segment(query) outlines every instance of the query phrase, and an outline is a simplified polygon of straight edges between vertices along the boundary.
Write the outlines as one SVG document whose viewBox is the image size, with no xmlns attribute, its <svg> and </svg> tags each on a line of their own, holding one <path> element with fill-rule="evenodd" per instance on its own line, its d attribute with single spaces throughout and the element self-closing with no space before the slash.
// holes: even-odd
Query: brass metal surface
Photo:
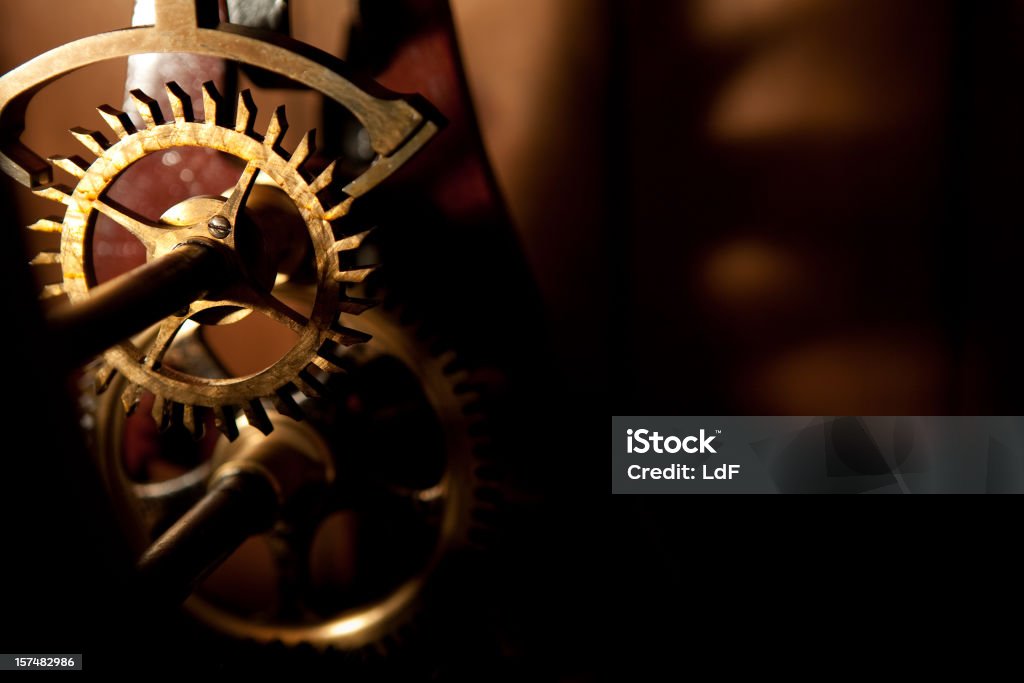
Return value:
<svg viewBox="0 0 1024 683">
<path fill-rule="evenodd" d="M 43 252 L 32 261 L 61 267 L 61 279 L 45 286 L 43 297 L 66 294 L 72 307 L 85 312 L 100 292 L 91 246 L 100 215 L 109 219 L 144 245 L 148 268 L 175 261 L 174 253 L 201 245 L 203 254 L 216 254 L 222 275 L 195 285 L 195 300 L 106 351 L 90 373 L 99 394 L 94 406 L 95 449 L 102 476 L 136 551 L 142 552 L 164 528 L 191 513 L 190 538 L 202 537 L 213 510 L 199 506 L 212 483 L 264 475 L 283 510 L 310 481 L 303 467 L 296 471 L 279 465 L 290 449 L 314 465 L 329 505 L 295 517 L 283 514 L 264 540 L 272 547 L 277 565 L 304 569 L 277 575 L 277 608 L 265 616 L 232 609 L 201 587 L 185 606 L 201 623 L 235 638 L 348 649 L 376 646 L 397 635 L 429 600 L 426 589 L 443 569 L 445 557 L 476 544 L 472 533 L 483 524 L 474 515 L 494 499 L 484 495 L 478 415 L 468 410 L 467 373 L 453 362 L 453 356 L 439 354 L 394 313 L 374 309 L 375 301 L 352 295 L 373 269 L 345 253 L 359 249 L 367 233 L 345 222 L 355 200 L 385 180 L 438 132 L 439 118 L 422 99 L 401 97 L 369 82 L 357 82 L 340 61 L 281 35 L 229 24 L 207 23 L 199 0 L 155 0 L 154 24 L 84 38 L 54 49 L 0 77 L 0 168 L 39 195 L 64 206 L 64 216 L 36 220 L 31 229 L 60 235 L 59 249 Z M 310 131 L 289 151 L 281 145 L 287 125 L 283 108 L 275 110 L 265 130 L 256 131 L 256 104 L 247 90 L 227 107 L 211 82 L 203 85 L 202 103 L 173 82 L 166 85 L 169 112 L 139 89 L 130 96 L 139 118 L 103 105 L 98 111 L 112 133 L 76 129 L 71 133 L 91 156 L 43 157 L 19 141 L 32 96 L 55 79 L 105 59 L 176 51 L 241 62 L 320 92 L 348 110 L 365 129 L 376 158 L 357 176 L 342 179 L 333 164 L 316 166 L 314 137 Z M 359 371 L 384 357 L 402 367 L 403 376 L 416 386 L 417 406 L 429 413 L 429 427 L 414 423 L 402 452 L 417 458 L 433 446 L 441 456 L 436 479 L 374 479 L 369 469 L 353 467 L 346 457 L 377 463 L 378 441 L 354 456 L 347 452 L 352 424 L 335 431 L 334 419 L 349 419 L 350 405 L 317 400 L 346 370 Z M 309 561 L 316 533 L 339 511 L 390 520 L 396 505 L 415 518 L 416 549 L 397 548 L 410 557 L 380 592 L 371 591 L 341 607 L 333 603 L 317 603 L 307 586 L 315 580 Z M 193 195 L 163 213 L 159 220 L 135 214 L 112 200 L 108 191 L 135 163 L 151 155 L 186 147 L 218 151 L 241 162 L 239 180 L 221 196 Z M 136 406 L 150 400 L 147 408 L 163 435 L 193 434 L 195 447 L 213 442 L 201 438 L 206 424 L 212 421 L 223 432 L 211 456 L 169 478 L 140 479 L 127 471 L 130 457 L 140 457 L 128 439 Z M 205 325 L 231 324 L 257 312 L 289 330 L 296 336 L 289 350 L 264 370 L 233 376 L 225 371 L 200 331 Z M 258 237 L 271 246 L 256 257 L 244 247 L 249 234 L 258 235 L 267 228 L 248 214 L 261 202 L 294 208 L 302 235 L 290 228 L 280 234 Z M 312 265 L 311 283 L 292 290 L 291 302 L 279 295 L 274 283 L 286 282 L 296 262 L 308 257 Z M 344 418 L 310 415 L 309 422 L 297 426 L 266 411 L 272 403 L 283 416 L 301 418 L 303 410 L 338 411 Z M 54 184 L 54 166 L 74 178 L 74 188 Z M 228 529 L 232 543 L 255 531 L 244 525 Z M 205 572 L 220 556 L 189 557 Z M 386 406 L 388 416 L 410 409 L 397 400 Z M 402 432 L 382 417 L 378 429 Z M 293 243 L 309 241 L 308 254 Z M 376 387 L 392 386 L 386 381 L 367 381 Z"/>
<path fill-rule="evenodd" d="M 88 298 L 76 305 L 65 305 L 51 312 L 47 317 L 48 330 L 57 338 L 75 341 L 63 348 L 55 362 L 67 371 L 73 369 L 109 348 L 111 344 L 128 337 L 170 315 L 174 315 L 202 297 L 220 281 L 227 269 L 225 260 L 218 250 L 197 242 L 190 242 L 181 245 L 159 258 L 92 289 Z"/>
<path fill-rule="evenodd" d="M 159 259 L 182 244 L 197 241 L 222 251 L 232 273 L 226 284 L 159 324 L 159 332 L 149 347 L 142 348 L 127 340 L 106 352 L 104 362 L 131 381 L 124 394 L 125 408 L 131 410 L 143 389 L 174 405 L 219 409 L 222 422 L 232 419 L 232 410 L 241 409 L 256 416 L 255 424 L 271 428 L 260 400 L 286 400 L 303 388 L 315 394 L 317 381 L 309 372 L 312 367 L 329 373 L 336 369 L 319 351 L 327 341 L 346 345 L 366 340 L 366 335 L 339 325 L 337 317 L 345 283 L 361 281 L 370 269 L 341 270 L 338 253 L 358 248 L 363 235 L 337 235 L 331 221 L 340 222 L 351 203 L 351 198 L 325 208 L 320 199 L 333 181 L 331 166 L 307 182 L 302 166 L 312 152 L 312 134 L 307 134 L 290 154 L 278 144 L 286 124 L 283 110 L 276 110 L 264 136 L 252 130 L 257 110 L 247 91 L 240 95 L 234 127 L 218 124 L 220 96 L 209 82 L 204 87 L 204 120 L 197 120 L 186 94 L 172 83 L 167 87 L 174 115 L 166 120 L 153 99 L 137 91 L 134 99 L 147 126 L 136 131 L 126 115 L 107 106 L 99 109 L 118 138 L 89 165 L 67 162 L 66 157 L 53 161 L 78 176 L 78 184 L 71 192 L 51 186 L 36 192 L 67 205 L 61 231 L 60 263 L 63 271 L 63 288 L 73 304 L 87 301 L 97 284 L 91 274 L 87 245 L 96 214 L 108 216 L 146 246 L 147 260 Z M 266 283 L 258 282 L 244 256 L 236 249 L 237 230 L 230 228 L 220 240 L 210 234 L 211 221 L 236 227 L 258 174 L 262 173 L 286 193 L 302 217 L 313 245 L 317 291 L 310 316 L 304 316 L 271 295 Z M 210 310 L 228 307 L 255 310 L 290 329 L 299 337 L 289 352 L 264 371 L 242 377 L 212 379 L 185 374 L 161 363 L 165 352 L 184 322 Z M 103 198 L 107 188 L 126 169 L 147 154 L 187 146 L 211 148 L 239 158 L 246 166 L 228 197 L 196 197 L 171 210 L 167 220 L 154 223 L 128 213 Z M 76 136 L 95 142 L 97 134 L 79 132 Z"/>
<path fill-rule="evenodd" d="M 354 200 L 382 181 L 420 149 L 439 130 L 428 105 L 419 99 L 400 97 L 371 82 L 356 82 L 341 61 L 280 34 L 228 24 L 207 24 L 196 0 L 155 0 L 155 24 L 91 36 L 55 48 L 0 77 L 0 168 L 37 194 L 66 206 L 63 218 L 44 218 L 29 227 L 34 230 L 60 234 L 60 251 L 40 253 L 32 262 L 38 265 L 60 264 L 63 279 L 43 287 L 43 298 L 66 294 L 73 305 L 86 303 L 98 285 L 91 264 L 91 236 L 98 214 L 110 218 L 145 245 L 147 261 L 153 262 L 185 243 L 200 243 L 217 250 L 227 260 L 228 282 L 158 324 L 155 339 L 146 348 L 126 340 L 107 350 L 97 386 L 101 391 L 116 371 L 129 380 L 122 399 L 126 410 L 132 411 L 144 390 L 154 394 L 166 415 L 182 415 L 198 431 L 202 425 L 200 410 L 211 409 L 225 434 L 236 434 L 235 415 L 242 410 L 252 425 L 269 432 L 272 427 L 263 404 L 269 401 L 291 414 L 298 395 L 318 395 L 323 374 L 338 371 L 321 351 L 325 344 L 349 345 L 367 340 L 367 335 L 339 324 L 338 310 L 360 311 L 365 304 L 345 298 L 345 288 L 364 279 L 371 268 L 341 268 L 338 253 L 359 248 L 363 234 L 346 234 L 343 220 Z M 356 179 L 335 179 L 334 164 L 312 172 L 306 165 L 316 150 L 312 130 L 289 152 L 280 145 L 287 126 L 283 108 L 276 109 L 265 132 L 255 131 L 256 106 L 247 90 L 238 97 L 237 107 L 226 107 L 212 83 L 204 84 L 203 103 L 193 103 L 181 86 L 166 84 L 171 112 L 163 112 L 155 99 L 136 89 L 131 98 L 143 124 L 137 128 L 127 114 L 105 104 L 98 111 L 113 133 L 112 139 L 96 131 L 75 128 L 73 135 L 95 159 L 91 162 L 74 155 L 43 158 L 20 142 L 28 102 L 46 84 L 89 64 L 126 55 L 186 52 L 241 62 L 282 76 L 320 92 L 347 108 L 365 128 L 377 157 Z M 240 252 L 234 241 L 256 178 L 273 183 L 291 201 L 303 221 L 312 244 L 316 291 L 310 315 L 299 314 L 270 294 L 274 279 Z M 223 197 L 194 197 L 176 206 L 158 222 L 146 221 L 106 199 L 105 191 L 133 164 L 145 156 L 178 147 L 205 147 L 236 157 L 246 166 L 234 188 Z M 231 323 L 256 310 L 293 331 L 298 340 L 284 356 L 261 372 L 241 377 L 211 378 L 186 374 L 162 363 L 164 354 L 185 321 Z M 53 183 L 53 166 L 77 179 L 75 188 Z"/>
<path fill-rule="evenodd" d="M 438 128 L 428 117 L 426 103 L 417 99 L 404 99 L 371 82 L 357 79 L 341 61 L 328 54 L 275 32 L 226 24 L 213 27 L 199 25 L 196 0 L 155 0 L 155 26 L 128 28 L 88 37 L 59 46 L 9 72 L 0 81 L 0 168 L 24 185 L 34 187 L 47 183 L 52 176 L 49 165 L 40 156 L 19 141 L 27 105 L 37 91 L 53 80 L 96 62 L 138 54 L 184 52 L 233 60 L 278 74 L 329 97 L 350 111 L 367 130 L 372 147 L 380 155 L 378 163 L 348 186 L 345 191 L 353 197 L 364 193 L 395 169 L 395 155 L 407 156 L 424 144 Z"/>
<path fill-rule="evenodd" d="M 445 460 L 441 477 L 426 488 L 391 486 L 391 495 L 415 508 L 435 525 L 433 548 L 419 569 L 403 577 L 377 599 L 331 611 L 309 601 L 309 595 L 299 599 L 299 614 L 270 612 L 257 617 L 218 601 L 216 592 L 200 587 L 185 604 L 186 609 L 209 628 L 238 639 L 350 650 L 374 645 L 395 637 L 426 608 L 425 591 L 437 577 L 447 556 L 476 546 L 474 532 L 482 527 L 477 512 L 493 512 L 494 479 L 480 477 L 487 465 L 486 440 L 474 427 L 482 418 L 466 409 L 479 397 L 463 388 L 470 377 L 452 350 L 430 350 L 417 333 L 421 330 L 414 322 L 402 322 L 402 309 L 380 307 L 367 311 L 360 321 L 373 338 L 367 343 L 339 351 L 338 362 L 348 367 L 366 366 L 384 358 L 397 360 L 416 378 L 438 426 Z M 148 546 L 171 510 L 182 500 L 198 500 L 225 467 L 238 466 L 260 449 L 264 439 L 253 427 L 244 428 L 233 444 L 220 435 L 210 459 L 173 478 L 153 484 L 132 480 L 125 470 L 125 433 L 128 422 L 114 395 L 125 379 L 115 378 L 111 392 L 98 398 L 95 417 L 99 466 L 126 532 L 140 552 Z M 326 426 L 313 419 L 303 423 L 275 420 L 280 428 L 270 437 L 324 465 L 328 481 L 345 477 L 332 463 L 346 463 L 345 441 L 325 442 L 317 428 Z M 279 537 L 276 532 L 255 541 L 272 546 L 274 552 L 309 557 L 309 548 L 303 550 L 302 531 L 293 528 L 290 536 Z M 292 288 L 291 297 L 312 296 L 312 288 Z M 304 521 L 315 529 L 320 518 Z M 246 573 L 260 570 L 247 566 Z M 370 482 L 355 482 L 365 488 Z"/>
<path fill-rule="evenodd" d="M 244 429 L 236 441 L 219 440 L 212 456 L 213 474 L 211 478 L 211 485 L 221 478 L 232 476 L 239 471 L 250 470 L 266 478 L 274 490 L 279 502 L 283 506 L 294 496 L 310 485 L 331 485 L 336 476 L 334 459 L 325 441 L 308 422 L 297 422 L 281 417 L 272 417 L 275 427 L 273 433 L 265 436 L 255 429 Z"/>
</svg>

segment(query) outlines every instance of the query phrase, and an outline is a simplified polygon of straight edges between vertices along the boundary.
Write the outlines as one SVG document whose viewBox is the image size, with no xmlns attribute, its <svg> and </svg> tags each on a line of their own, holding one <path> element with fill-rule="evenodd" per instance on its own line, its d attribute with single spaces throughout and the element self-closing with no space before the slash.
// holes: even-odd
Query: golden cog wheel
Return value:
<svg viewBox="0 0 1024 683">
<path fill-rule="evenodd" d="M 306 171 L 315 149 L 313 130 L 305 134 L 290 153 L 280 145 L 287 125 L 283 106 L 276 109 L 264 134 L 255 131 L 256 107 L 248 90 L 239 94 L 234 121 L 228 124 L 224 105 L 212 82 L 203 85 L 203 119 L 194 116 L 191 98 L 176 83 L 166 85 L 172 116 L 167 120 L 155 99 L 138 90 L 130 94 L 144 125 L 137 128 L 127 114 L 106 105 L 98 111 L 116 136 L 112 143 L 101 133 L 77 128 L 71 132 L 96 158 L 90 163 L 76 156 L 51 157 L 50 162 L 78 179 L 73 189 L 51 183 L 33 191 L 66 206 L 64 217 L 39 221 L 29 229 L 60 233 L 59 252 L 42 252 L 32 263 L 61 265 L 62 281 L 43 288 L 43 297 L 66 293 L 73 304 L 87 300 L 98 283 L 93 271 L 90 244 L 98 215 L 106 216 L 137 238 L 145 247 L 147 260 L 158 259 L 184 243 L 201 242 L 219 250 L 233 275 L 226 284 L 159 323 L 155 332 L 122 342 L 106 351 L 97 378 L 97 390 L 103 391 L 117 372 L 128 382 L 121 396 L 126 411 L 132 412 L 144 390 L 155 396 L 153 415 L 158 422 L 179 421 L 197 437 L 203 430 L 202 410 L 213 410 L 218 427 L 232 440 L 237 434 L 236 414 L 243 410 L 249 424 L 266 433 L 274 429 L 265 407 L 271 403 L 284 415 L 300 417 L 302 396 L 320 396 L 326 375 L 342 371 L 333 359 L 333 349 L 367 341 L 369 335 L 342 325 L 338 314 L 359 315 L 374 302 L 345 295 L 348 285 L 363 281 L 373 267 L 344 267 L 339 261 L 339 253 L 358 249 L 366 233 L 344 234 L 343 220 L 354 200 L 335 185 L 334 162 L 316 174 Z M 271 294 L 273 278 L 259 277 L 240 246 L 245 236 L 244 206 L 258 178 L 281 189 L 302 218 L 312 249 L 315 291 L 310 314 L 304 315 Z M 237 157 L 245 167 L 234 187 L 219 197 L 196 196 L 170 209 L 159 221 L 146 220 L 106 199 L 105 191 L 132 165 L 147 155 L 183 147 L 203 147 Z M 256 310 L 298 335 L 295 344 L 269 367 L 248 376 L 210 378 L 190 374 L 163 364 L 164 355 L 183 326 L 190 323 L 208 324 L 211 312 L 230 322 Z"/>
<path fill-rule="evenodd" d="M 486 399 L 454 349 L 426 332 L 427 327 L 386 293 L 372 292 L 383 302 L 360 321 L 373 336 L 368 343 L 339 351 L 336 360 L 347 374 L 329 378 L 336 400 L 310 402 L 308 418 L 302 425 L 282 420 L 273 438 L 313 439 L 344 474 L 333 483 L 326 503 L 302 512 L 249 541 L 209 577 L 185 604 L 187 612 L 202 625 L 235 641 L 349 651 L 390 651 L 452 609 L 442 589 L 460 557 L 464 562 L 494 542 L 502 505 L 500 459 L 488 437 Z M 172 431 L 158 436 L 152 426 L 124 416 L 113 392 L 87 402 L 97 461 L 126 534 L 140 550 L 146 547 L 206 491 L 206 482 L 226 453 L 264 439 L 248 427 L 234 444 L 215 439 L 183 446 Z M 145 453 L 130 453 L 129 442 L 139 443 L 140 431 L 154 437 Z M 205 363 L 203 350 L 188 356 L 191 363 Z M 305 288 L 290 292 L 295 299 L 309 292 Z M 124 377 L 113 378 L 112 389 L 124 383 Z M 236 588 L 242 583 L 250 588 L 242 594 Z"/>
</svg>

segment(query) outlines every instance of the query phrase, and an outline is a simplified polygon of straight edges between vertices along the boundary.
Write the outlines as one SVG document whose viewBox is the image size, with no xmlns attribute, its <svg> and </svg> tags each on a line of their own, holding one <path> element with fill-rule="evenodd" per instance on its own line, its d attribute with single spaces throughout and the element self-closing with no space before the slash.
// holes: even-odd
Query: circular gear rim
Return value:
<svg viewBox="0 0 1024 683">
<path fill-rule="evenodd" d="M 420 378 L 424 393 L 435 410 L 452 418 L 445 430 L 446 452 L 457 442 L 457 471 L 453 477 L 450 454 L 443 479 L 456 495 L 448 499 L 435 549 L 421 571 L 395 587 L 388 595 L 366 606 L 355 607 L 315 625 L 254 625 L 241 616 L 229 614 L 194 595 L 185 603 L 185 610 L 200 624 L 220 636 L 239 642 L 261 645 L 279 643 L 290 648 L 312 647 L 323 652 L 387 651 L 402 645 L 418 628 L 423 618 L 438 606 L 426 607 L 432 579 L 443 567 L 443 559 L 453 552 L 485 549 L 491 545 L 500 524 L 494 519 L 502 507 L 501 480 L 486 427 L 479 390 L 469 383 L 471 372 L 461 363 L 457 351 L 443 341 L 423 339 L 424 322 L 408 317 L 408 309 L 384 294 L 381 306 L 368 313 L 365 324 L 374 332 L 374 341 L 350 352 L 358 354 L 396 355 Z M 111 395 L 95 398 L 86 412 L 93 413 L 94 452 L 99 461 L 101 475 L 118 508 L 130 512 L 122 517 L 125 530 L 137 546 L 144 547 L 149 541 L 141 527 L 146 521 L 137 492 L 148 486 L 129 481 L 121 464 L 125 415 Z M 396 339 L 403 348 L 399 354 L 390 346 Z M 378 352 L 373 348 L 377 343 L 386 345 Z M 193 469 L 179 478 L 192 477 Z"/>
<path fill-rule="evenodd" d="M 63 221 L 41 220 L 29 228 L 61 233 L 60 252 L 42 260 L 60 263 L 63 283 L 44 288 L 43 296 L 66 292 L 72 303 L 88 298 L 91 287 L 87 250 L 101 194 L 131 165 L 147 155 L 180 147 L 205 147 L 232 155 L 265 174 L 286 193 L 302 217 L 313 246 L 317 275 L 313 309 L 299 333 L 299 338 L 287 353 L 260 373 L 227 379 L 209 379 L 180 373 L 170 368 L 146 368 L 147 353 L 126 340 L 104 353 L 107 366 L 97 374 L 97 388 L 104 389 L 116 370 L 129 380 L 124 399 L 126 410 L 133 409 L 142 390 L 150 391 L 164 404 L 160 408 L 170 413 L 174 403 L 183 406 L 186 426 L 193 427 L 201 422 L 194 414 L 197 407 L 215 410 L 219 424 L 231 421 L 236 408 L 242 408 L 255 426 L 270 427 L 261 400 L 269 398 L 283 415 L 296 414 L 296 391 L 314 398 L 322 392 L 314 367 L 328 374 L 339 370 L 320 350 L 329 341 L 346 346 L 365 341 L 369 336 L 340 325 L 338 311 L 361 312 L 362 304 L 343 295 L 348 283 L 360 283 L 374 267 L 340 268 L 338 253 L 358 249 L 366 233 L 336 237 L 334 223 L 348 214 L 352 196 L 326 208 L 321 200 L 333 184 L 334 163 L 308 181 L 304 167 L 315 148 L 313 131 L 308 132 L 290 154 L 279 143 L 287 127 L 283 106 L 274 111 L 265 135 L 255 132 L 256 107 L 248 90 L 239 93 L 234 128 L 225 126 L 221 99 L 212 82 L 203 84 L 204 120 L 194 116 L 190 97 L 173 82 L 165 86 L 174 116 L 166 121 L 156 101 L 138 90 L 131 94 L 145 126 L 136 128 L 127 114 L 106 105 L 98 110 L 119 139 L 110 144 L 100 132 L 72 129 L 73 135 L 97 156 L 90 165 L 76 157 L 52 157 L 50 161 L 79 179 L 73 191 L 54 184 L 35 192 L 67 206 Z"/>
</svg>

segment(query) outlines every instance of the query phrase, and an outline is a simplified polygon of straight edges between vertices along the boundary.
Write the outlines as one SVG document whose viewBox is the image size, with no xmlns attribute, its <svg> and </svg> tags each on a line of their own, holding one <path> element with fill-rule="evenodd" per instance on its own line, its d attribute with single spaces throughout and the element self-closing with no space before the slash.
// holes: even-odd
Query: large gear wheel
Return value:
<svg viewBox="0 0 1024 683">
<path fill-rule="evenodd" d="M 61 267 L 60 280 L 44 285 L 43 297 L 66 294 L 79 312 L 99 298 L 89 242 L 98 216 L 113 220 L 143 243 L 150 262 L 179 263 L 187 252 L 224 257 L 224 282 L 193 278 L 187 291 L 128 331 L 114 325 L 65 363 L 78 363 L 105 348 L 105 367 L 97 376 L 100 391 L 116 372 L 129 380 L 123 393 L 125 407 L 131 411 L 145 391 L 156 397 L 155 416 L 160 421 L 182 422 L 198 436 L 207 411 L 215 413 L 217 425 L 232 439 L 237 433 L 236 416 L 240 408 L 248 423 L 267 433 L 273 426 L 264 404 L 273 403 L 282 414 L 297 414 L 301 396 L 315 395 L 332 371 L 324 345 L 361 343 L 366 335 L 338 324 L 337 313 L 359 314 L 366 303 L 343 296 L 343 289 L 366 276 L 366 268 L 341 268 L 338 255 L 357 248 L 363 236 L 338 225 L 354 201 L 381 183 L 417 153 L 438 132 L 440 117 L 422 98 L 397 95 L 371 82 L 354 83 L 345 64 L 330 55 L 274 32 L 217 22 L 216 2 L 193 0 L 153 0 L 152 24 L 93 35 L 58 46 L 0 77 L 0 169 L 38 195 L 66 205 L 65 215 L 36 221 L 31 227 L 44 233 L 60 233 L 60 248 L 46 248 L 33 260 L 36 265 Z M 139 91 L 131 93 L 142 124 L 137 127 L 129 115 L 106 105 L 99 111 L 116 136 L 111 144 L 103 134 L 81 129 L 71 131 L 96 159 L 90 163 L 77 156 L 43 158 L 21 141 L 31 100 L 51 82 L 104 60 L 172 52 L 228 60 L 274 74 L 314 91 L 344 108 L 362 129 L 375 158 L 342 182 L 334 164 L 312 169 L 313 137 L 308 133 L 290 153 L 280 145 L 286 126 L 283 110 L 275 112 L 265 133 L 255 131 L 256 109 L 249 93 L 242 93 L 235 108 L 224 106 L 211 84 L 203 87 L 203 119 L 196 118 L 188 93 L 173 83 L 167 85 L 170 119 L 151 96 Z M 237 157 L 245 167 L 233 189 L 224 197 L 192 196 L 156 220 L 145 220 L 115 204 L 105 192 L 136 162 L 155 153 L 180 147 L 203 148 Z M 245 205 L 251 189 L 261 178 L 275 185 L 297 210 L 312 246 L 317 294 L 308 315 L 287 308 L 269 293 L 274 282 L 273 264 L 257 264 L 243 254 Z M 255 310 L 291 329 L 299 337 L 291 349 L 264 370 L 230 378 L 190 377 L 162 362 L 166 347 L 184 324 L 234 321 Z M 148 347 L 129 341 L 109 347 L 187 301 L 195 302 L 163 320 Z M 74 178 L 73 189 L 55 182 L 55 169 Z M 215 262 L 204 273 L 218 275 Z"/>
<path fill-rule="evenodd" d="M 308 400 L 308 423 L 281 422 L 281 438 L 315 439 L 336 463 L 336 481 L 327 504 L 307 508 L 244 545 L 197 589 L 185 606 L 198 622 L 234 640 L 328 649 L 384 651 L 408 635 L 428 606 L 431 586 L 452 555 L 488 546 L 495 530 L 493 520 L 500 506 L 499 480 L 485 430 L 480 399 L 453 350 L 421 337 L 422 326 L 389 301 L 365 314 L 361 321 L 374 338 L 363 345 L 339 350 L 333 360 L 347 371 L 331 379 L 332 401 Z M 205 491 L 205 483 L 225 453 L 261 436 L 246 428 L 236 443 L 208 437 L 185 453 L 175 428 L 158 435 L 144 415 L 125 417 L 112 392 L 93 400 L 95 451 L 110 494 L 138 548 L 143 548 Z M 217 364 L 197 328 L 170 349 L 195 364 Z"/>
<path fill-rule="evenodd" d="M 325 206 L 324 198 L 338 195 L 331 164 L 315 176 L 304 170 L 314 148 L 312 131 L 305 135 L 291 154 L 279 145 L 287 124 L 281 106 L 273 114 L 265 135 L 254 131 L 256 107 L 248 91 L 240 93 L 233 127 L 224 126 L 223 105 L 212 83 L 203 85 L 204 120 L 196 120 L 189 97 L 173 82 L 166 86 L 174 117 L 167 121 L 154 99 L 137 90 L 130 93 L 145 125 L 137 130 L 128 115 L 105 105 L 98 110 L 117 136 L 112 144 L 100 133 L 76 128 L 73 133 L 97 158 L 90 164 L 77 157 L 53 157 L 52 162 L 79 179 L 73 191 L 54 184 L 35 192 L 68 206 L 62 221 L 46 220 L 35 223 L 31 229 L 60 232 L 60 253 L 41 253 L 33 262 L 61 264 L 63 282 L 45 287 L 44 296 L 66 292 L 72 303 L 86 301 L 97 283 L 91 261 L 90 237 L 98 214 L 106 215 L 144 244 L 148 261 L 158 259 L 185 242 L 210 242 L 230 256 L 230 266 L 240 273 L 230 284 L 163 321 L 146 347 L 127 340 L 105 352 L 106 367 L 98 373 L 98 387 L 105 388 L 115 370 L 129 380 L 122 393 L 125 409 L 134 409 L 144 389 L 156 396 L 155 414 L 173 419 L 178 415 L 193 432 L 203 424 L 197 409 L 208 408 L 216 412 L 217 424 L 232 436 L 235 411 L 242 408 L 250 424 L 266 432 L 273 427 L 262 404 L 272 401 L 283 414 L 295 415 L 298 409 L 297 395 L 316 396 L 322 392 L 321 375 L 341 370 L 330 358 L 329 347 L 364 342 L 368 335 L 339 324 L 338 313 L 361 314 L 371 303 L 343 295 L 348 284 L 361 282 L 373 268 L 339 266 L 339 253 L 357 249 L 366 233 L 342 235 L 338 228 L 351 203 L 351 197 Z M 260 173 L 288 196 L 306 227 L 312 248 L 316 294 L 308 317 L 271 295 L 272 279 L 262 281 L 253 264 L 246 259 L 241 245 L 248 237 L 242 215 L 245 203 Z M 236 185 L 223 197 L 196 196 L 170 209 L 160 222 L 149 222 L 105 199 L 105 192 L 127 169 L 147 155 L 182 147 L 204 147 L 234 156 L 246 164 Z M 168 347 L 186 321 L 202 321 L 211 311 L 232 312 L 217 319 L 233 321 L 249 311 L 257 311 L 292 330 L 299 337 L 290 350 L 263 371 L 241 377 L 209 378 L 185 373 L 162 362 Z M 217 226 L 226 230 L 215 237 Z"/>
</svg>

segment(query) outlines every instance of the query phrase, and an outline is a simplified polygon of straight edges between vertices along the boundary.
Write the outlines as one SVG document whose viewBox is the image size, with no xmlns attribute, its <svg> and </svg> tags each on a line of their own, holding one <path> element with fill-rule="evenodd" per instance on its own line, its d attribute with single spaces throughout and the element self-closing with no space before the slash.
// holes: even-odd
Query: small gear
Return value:
<svg viewBox="0 0 1024 683">
<path fill-rule="evenodd" d="M 366 342 L 368 335 L 340 324 L 339 312 L 357 316 L 374 304 L 345 294 L 349 285 L 363 281 L 373 266 L 344 267 L 339 261 L 339 253 L 358 249 L 366 233 L 344 234 L 342 223 L 354 200 L 337 186 L 334 162 L 315 175 L 306 171 L 315 148 L 313 131 L 307 132 L 290 154 L 280 144 L 287 127 L 283 106 L 276 109 L 264 134 L 255 132 L 256 107 L 248 90 L 239 94 L 233 125 L 227 125 L 224 104 L 213 83 L 203 84 L 203 120 L 195 117 L 190 97 L 174 82 L 166 86 L 173 117 L 167 120 L 155 99 L 138 90 L 130 93 L 144 125 L 137 128 L 127 114 L 106 105 L 98 110 L 117 138 L 110 143 L 102 133 L 78 128 L 71 132 L 96 158 L 91 164 L 76 156 L 51 157 L 51 163 L 78 179 L 74 189 L 52 183 L 33 191 L 66 206 L 65 216 L 37 221 L 30 229 L 61 234 L 59 251 L 39 253 L 31 263 L 61 265 L 62 281 L 43 287 L 43 298 L 66 293 L 72 303 L 86 300 L 97 283 L 91 261 L 90 239 L 98 215 L 107 216 L 144 244 L 148 261 L 156 259 L 184 243 L 199 241 L 215 246 L 228 256 L 237 278 L 159 324 L 147 347 L 129 339 L 104 353 L 104 365 L 96 374 L 98 392 L 107 388 L 116 372 L 128 380 L 121 397 L 127 412 L 134 410 L 144 390 L 156 396 L 152 414 L 159 421 L 179 421 L 198 437 L 204 421 L 202 411 L 213 410 L 217 425 L 231 440 L 237 436 L 236 416 L 240 408 L 250 424 L 267 434 L 273 427 L 263 404 L 272 403 L 282 415 L 298 416 L 302 396 L 319 396 L 326 377 L 341 370 L 333 359 L 333 348 Z M 306 227 L 312 247 L 316 293 L 309 316 L 301 314 L 272 295 L 273 278 L 258 277 L 242 254 L 243 208 L 258 177 L 269 180 L 288 196 Z M 147 221 L 107 199 L 104 192 L 133 164 L 147 155 L 181 147 L 204 147 L 235 156 L 246 165 L 234 187 L 222 197 L 192 197 L 173 208 L 158 222 Z M 189 374 L 163 363 L 165 353 L 186 322 L 207 323 L 212 312 L 219 312 L 221 322 L 234 320 L 255 310 L 292 330 L 299 337 L 291 349 L 263 371 L 244 376 L 212 378 Z"/>
</svg>

